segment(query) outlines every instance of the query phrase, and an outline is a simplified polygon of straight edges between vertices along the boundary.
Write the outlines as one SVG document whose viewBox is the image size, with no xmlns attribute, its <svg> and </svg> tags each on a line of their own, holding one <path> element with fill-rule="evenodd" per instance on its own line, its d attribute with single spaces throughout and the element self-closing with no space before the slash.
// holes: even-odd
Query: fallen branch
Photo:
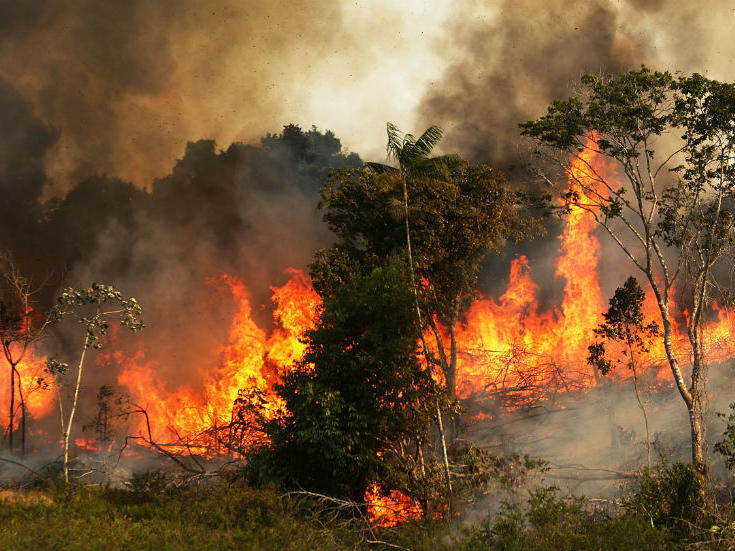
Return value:
<svg viewBox="0 0 735 551">
<path fill-rule="evenodd" d="M 381 545 L 396 549 L 407 551 L 411 549 L 378 539 L 365 513 L 367 509 L 367 504 L 337 498 L 318 493 L 302 490 L 289 492 L 285 494 L 287 496 L 300 495 L 314 498 L 323 505 L 328 504 L 332 505 L 337 514 L 332 518 L 336 519 L 339 513 L 353 511 L 357 513 L 358 518 L 362 523 L 364 527 L 362 531 L 370 536 L 363 538 L 365 543 L 373 545 Z"/>
</svg>

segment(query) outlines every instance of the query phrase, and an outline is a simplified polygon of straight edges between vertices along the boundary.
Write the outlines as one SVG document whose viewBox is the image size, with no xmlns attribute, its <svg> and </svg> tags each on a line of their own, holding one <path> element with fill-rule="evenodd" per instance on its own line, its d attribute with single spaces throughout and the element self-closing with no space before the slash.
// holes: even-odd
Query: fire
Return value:
<svg viewBox="0 0 735 551">
<path fill-rule="evenodd" d="M 33 349 L 27 349 L 23 360 L 17 366 L 17 370 L 20 377 L 20 385 L 25 402 L 27 416 L 35 419 L 39 419 L 48 415 L 54 406 L 56 396 L 54 391 L 48 387 L 47 382 L 48 377 L 45 372 L 46 358 L 35 353 Z M 10 404 L 10 367 L 8 363 L 0 367 L 0 404 Z M 16 388 L 14 430 L 19 428 L 21 414 L 18 381 L 16 375 Z M 9 421 L 9 413 L 7 407 L 3 407 L 0 411 L 0 421 L 6 429 Z"/>
<path fill-rule="evenodd" d="M 509 408 L 531 405 L 555 393 L 586 389 L 596 384 L 595 374 L 586 362 L 587 347 L 594 339 L 594 330 L 602 320 L 601 314 L 607 307 L 599 282 L 600 244 L 593 232 L 597 226 L 593 212 L 593 203 L 583 192 L 579 182 L 594 189 L 596 180 L 616 177 L 605 160 L 588 147 L 574 161 L 568 173 L 570 206 L 560 240 L 559 255 L 554 276 L 565 281 L 561 307 L 539 313 L 536 298 L 537 286 L 531 277 L 528 260 L 522 256 L 511 263 L 509 285 L 497 302 L 487 297 L 474 303 L 467 314 L 467 325 L 457 332 L 459 352 L 457 370 L 458 395 L 463 398 L 493 397 Z M 715 306 L 718 319 L 710 321 L 704 332 L 710 362 L 735 357 L 735 348 L 730 337 L 735 326 L 735 312 Z M 654 378 L 659 381 L 671 381 L 663 342 L 657 338 L 642 363 L 642 368 L 654 368 Z M 647 319 L 661 322 L 660 313 L 653 292 L 648 292 L 643 310 Z M 679 351 L 687 351 L 686 330 L 676 324 L 673 341 Z M 618 378 L 631 377 L 627 370 L 619 370 L 613 375 Z M 672 300 L 670 306 L 672 313 L 678 310 Z"/>
<path fill-rule="evenodd" d="M 373 483 L 366 490 L 364 498 L 367 505 L 367 516 L 370 523 L 375 526 L 386 527 L 392 527 L 412 519 L 420 519 L 422 515 L 421 509 L 418 503 L 412 500 L 398 490 L 392 490 L 386 493 L 379 483 Z"/>
<path fill-rule="evenodd" d="M 150 439 L 175 451 L 187 450 L 207 454 L 214 451 L 231 452 L 228 448 L 217 450 L 219 442 L 218 429 L 231 426 L 234 420 L 246 424 L 251 419 L 241 418 L 233 419 L 233 405 L 256 400 L 262 416 L 273 418 L 281 404 L 271 388 L 303 353 L 305 346 L 300 340 L 306 330 L 312 327 L 319 300 L 302 271 L 290 269 L 291 278 L 283 287 L 271 287 L 273 294 L 275 328 L 270 336 L 254 322 L 248 290 L 244 283 L 233 276 L 223 275 L 218 281 L 226 287 L 238 306 L 231 324 L 228 342 L 219 352 L 221 361 L 214 371 L 200 373 L 201 384 L 200 388 L 180 387 L 170 391 L 155 375 L 156 365 L 146 361 L 142 350 L 130 358 L 125 358 L 118 352 L 115 361 L 123 366 L 117 381 L 129 390 L 132 402 L 141 407 L 137 430 L 145 439 L 150 425 Z M 239 429 L 238 437 L 244 445 L 252 435 Z"/>
<path fill-rule="evenodd" d="M 593 329 L 599 322 L 604 306 L 597 269 L 600 245 L 593 233 L 596 223 L 587 206 L 588 201 L 577 181 L 589 182 L 596 174 L 607 174 L 610 168 L 588 151 L 584 158 L 573 166 L 569 174 L 574 202 L 566 218 L 566 226 L 560 238 L 559 256 L 554 277 L 565 279 L 564 293 L 560 309 L 539 313 L 536 296 L 538 287 L 531 277 L 528 260 L 523 256 L 511 262 L 509 286 L 498 302 L 488 298 L 475 302 L 468 313 L 466 326 L 458 331 L 459 350 L 457 376 L 458 396 L 467 398 L 486 393 L 493 395 L 509 406 L 516 406 L 539 399 L 556 390 L 574 390 L 594 384 L 594 376 L 585 361 Z"/>
</svg>

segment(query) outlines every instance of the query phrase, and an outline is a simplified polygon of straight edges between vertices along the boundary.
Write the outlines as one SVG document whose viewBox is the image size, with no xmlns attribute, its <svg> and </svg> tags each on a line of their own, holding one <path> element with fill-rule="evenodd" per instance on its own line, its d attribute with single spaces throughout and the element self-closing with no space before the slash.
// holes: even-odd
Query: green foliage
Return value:
<svg viewBox="0 0 735 551">
<path fill-rule="evenodd" d="M 548 471 L 550 465 L 545 461 L 531 456 L 514 453 L 506 456 L 494 455 L 468 441 L 458 439 L 449 447 L 449 455 L 455 474 L 455 480 L 453 484 L 453 492 L 456 498 L 474 500 L 479 494 L 486 493 L 494 486 L 513 492 L 527 483 L 534 476 Z"/>
<path fill-rule="evenodd" d="M 420 367 L 416 354 L 418 331 L 412 294 L 403 262 L 396 257 L 384 267 L 376 268 L 368 275 L 352 277 L 325 299 L 316 328 L 306 334 L 308 348 L 303 360 L 275 388 L 285 403 L 286 413 L 264 426 L 271 444 L 251 457 L 248 464 L 251 477 L 261 482 L 274 480 L 287 488 L 302 488 L 361 501 L 367 484 L 377 480 L 385 481 L 388 488 L 410 488 L 417 466 L 413 460 L 419 442 L 428 442 L 428 426 L 434 414 L 438 397 L 430 374 Z"/>
<path fill-rule="evenodd" d="M 702 479 L 693 466 L 682 462 L 677 462 L 669 465 L 665 464 L 657 466 L 653 472 L 645 470 L 642 478 L 635 483 L 625 501 L 625 507 L 631 513 L 646 519 L 655 527 L 664 527 L 683 537 L 692 536 L 696 531 L 698 525 L 706 524 L 707 510 L 701 485 Z"/>
<path fill-rule="evenodd" d="M 410 177 L 406 183 L 411 200 L 409 207 L 413 256 L 417 279 L 422 281 L 422 303 L 427 309 L 427 315 L 439 315 L 443 322 L 452 324 L 474 298 L 474 291 L 482 260 L 508 236 L 520 237 L 522 233 L 514 208 L 515 199 L 507 188 L 503 176 L 489 167 L 457 162 L 444 178 Z M 311 266 L 311 274 L 317 290 L 327 295 L 352 272 L 368 272 L 391 256 L 404 250 L 406 241 L 402 204 L 402 181 L 399 175 L 360 169 L 333 172 L 328 183 L 322 190 L 322 206 L 325 210 L 325 219 L 340 241 L 331 249 L 319 252 Z"/>
<path fill-rule="evenodd" d="M 731 411 L 726 420 L 726 428 L 722 435 L 722 439 L 715 443 L 714 448 L 715 451 L 724 456 L 726 467 L 727 469 L 732 471 L 735 466 L 735 403 L 731 403 L 729 407 Z M 726 413 L 718 412 L 717 415 L 722 418 L 725 418 Z"/>
<path fill-rule="evenodd" d="M 358 530 L 326 527 L 310 508 L 304 508 L 302 502 L 276 495 L 272 490 L 253 490 L 219 485 L 208 489 L 188 489 L 158 497 L 141 499 L 140 494 L 128 491 L 79 486 L 67 492 L 66 497 L 60 500 L 54 493 L 54 503 L 28 501 L 0 507 L 0 548 L 19 550 L 53 549 L 76 550 L 238 550 L 242 549 L 283 550 L 324 549 L 324 550 L 369 549 Z"/>
<path fill-rule="evenodd" d="M 735 116 L 735 84 L 718 82 L 697 74 L 687 76 L 642 69 L 611 76 L 587 75 L 582 77 L 583 91 L 578 97 L 555 101 L 539 119 L 521 124 L 522 132 L 539 143 L 574 157 L 589 147 L 587 138 L 594 135 L 595 145 L 590 148 L 617 162 L 620 173 L 630 181 L 633 200 L 626 195 L 626 188 L 619 186 L 616 179 L 595 173 L 595 185 L 605 192 L 591 194 L 592 200 L 604 216 L 604 224 L 622 216 L 634 230 L 635 239 L 648 244 L 648 254 L 671 246 L 682 251 L 682 259 L 694 277 L 707 279 L 710 269 L 735 242 L 735 217 L 731 206 L 735 196 L 735 127 L 731 124 Z M 662 135 L 670 135 L 670 142 L 656 141 Z M 639 267 L 645 271 L 645 262 L 638 260 Z M 701 288 L 704 280 L 698 279 L 696 287 Z M 567 196 L 567 202 L 575 203 L 575 199 Z M 664 182 L 663 176 L 674 175 Z"/>
<path fill-rule="evenodd" d="M 530 491 L 525 507 L 504 501 L 495 515 L 468 529 L 460 541 L 460 547 L 476 550 L 500 551 L 561 550 L 573 549 L 582 550 L 659 550 L 673 547 L 671 539 L 666 529 L 653 527 L 642 518 L 634 515 L 616 516 L 601 515 L 585 507 L 585 499 L 574 496 L 560 496 L 557 487 L 539 487 Z"/>
<path fill-rule="evenodd" d="M 93 283 L 90 287 L 79 290 L 72 287 L 65 288 L 57 299 L 57 304 L 49 311 L 49 318 L 52 323 L 57 323 L 69 316 L 74 316 L 78 322 L 84 326 L 87 338 L 85 348 L 101 349 L 103 345 L 100 339 L 106 334 L 109 327 L 108 318 L 113 317 L 119 320 L 120 326 L 126 327 L 134 332 L 144 327 L 141 317 L 142 309 L 135 298 L 125 299 L 120 291 L 113 287 L 97 283 Z M 114 310 L 104 311 L 102 306 L 112 306 Z"/>
<path fill-rule="evenodd" d="M 636 365 L 635 353 L 644 353 L 649 351 L 651 340 L 660 334 L 658 324 L 654 321 L 646 323 L 642 309 L 645 298 L 645 294 L 638 284 L 637 280 L 631 275 L 626 281 L 622 287 L 618 287 L 609 303 L 609 308 L 603 315 L 605 321 L 594 330 L 595 334 L 603 340 L 589 345 L 588 363 L 598 369 L 601 374 L 606 375 L 615 364 L 625 363 L 628 368 L 635 369 Z M 623 343 L 627 347 L 622 351 L 624 358 L 611 360 L 606 356 L 605 341 L 615 341 Z"/>
<path fill-rule="evenodd" d="M 165 472 L 156 470 L 146 470 L 148 471 L 135 472 L 126 484 L 130 491 L 142 497 L 150 497 L 162 494 L 166 489 L 169 483 L 169 478 Z"/>
</svg>

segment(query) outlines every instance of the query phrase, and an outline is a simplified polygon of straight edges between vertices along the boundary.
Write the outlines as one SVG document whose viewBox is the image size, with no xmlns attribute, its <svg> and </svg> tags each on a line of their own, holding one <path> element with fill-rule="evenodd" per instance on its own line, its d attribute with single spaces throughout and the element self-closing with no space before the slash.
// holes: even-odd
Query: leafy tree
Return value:
<svg viewBox="0 0 735 551">
<path fill-rule="evenodd" d="M 649 351 L 652 339 L 660 335 L 658 323 L 645 321 L 642 309 L 646 295 L 632 275 L 626 281 L 622 287 L 618 287 L 610 301 L 609 309 L 603 315 L 605 321 L 593 331 L 601 339 L 589 346 L 588 363 L 604 376 L 617 364 L 624 364 L 632 371 L 636 399 L 643 415 L 646 435 L 648 469 L 652 469 L 651 442 L 647 412 L 641 400 L 638 375 L 640 355 Z M 625 345 L 622 352 L 623 358 L 610 359 L 605 346 L 605 341 L 616 341 Z"/>
<path fill-rule="evenodd" d="M 378 173 L 392 173 L 400 181 L 403 197 L 406 249 L 408 261 L 411 285 L 414 294 L 417 317 L 420 326 L 423 326 L 420 302 L 416 285 L 416 276 L 411 244 L 410 217 L 408 194 L 408 179 L 440 177 L 446 175 L 447 169 L 447 160 L 456 165 L 459 159 L 455 157 L 442 157 L 430 158 L 429 155 L 441 139 L 443 131 L 437 126 L 433 125 L 424 131 L 420 137 L 416 138 L 413 134 L 408 133 L 401 137 L 401 132 L 395 124 L 388 122 L 386 128 L 388 139 L 386 151 L 389 160 L 393 160 L 398 163 L 398 169 L 385 164 L 375 163 L 365 163 L 368 168 Z M 447 378 L 447 386 L 450 390 L 450 396 L 454 394 L 454 383 L 448 378 L 449 368 L 443 360 L 442 367 Z M 425 354 L 428 359 L 429 353 L 427 343 L 422 330 L 421 339 Z"/>
<path fill-rule="evenodd" d="M 71 409 L 68 418 L 64 420 L 63 402 L 60 394 L 59 400 L 64 441 L 64 478 L 68 483 L 69 444 L 73 421 L 77 405 L 86 353 L 90 348 L 101 349 L 104 345 L 103 337 L 107 334 L 110 319 L 118 321 L 121 327 L 126 327 L 134 332 L 144 327 L 141 317 L 142 310 L 135 298 L 124 299 L 122 293 L 111 286 L 95 283 L 90 287 L 79 290 L 68 286 L 57 299 L 57 303 L 49 313 L 49 318 L 52 323 L 57 323 L 68 317 L 74 318 L 84 329 L 85 338 L 77 368 L 77 374 Z M 47 361 L 49 371 L 56 376 L 67 372 L 68 364 L 50 357 Z"/>
<path fill-rule="evenodd" d="M 444 157 L 440 164 L 443 174 L 408 170 L 375 170 L 374 164 L 362 169 L 334 171 L 322 192 L 322 206 L 325 210 L 324 218 L 339 239 L 332 248 L 319 251 L 310 269 L 315 288 L 324 297 L 356 273 L 365 273 L 395 254 L 403 254 L 411 246 L 410 266 L 415 274 L 412 284 L 420 310 L 419 316 L 435 337 L 437 360 L 445 376 L 449 396 L 454 398 L 456 390 L 456 325 L 475 297 L 474 291 L 483 259 L 508 236 L 519 237 L 523 230 L 515 209 L 514 197 L 507 188 L 503 176 L 484 165 L 472 165 L 455 157 Z M 445 327 L 450 339 L 447 347 L 441 326 Z M 424 166 L 423 157 L 418 157 L 417 165 Z M 411 217 L 411 229 L 404 223 Z M 410 194 L 411 204 L 406 201 Z"/>
<path fill-rule="evenodd" d="M 588 211 L 629 259 L 645 276 L 656 298 L 663 328 L 662 337 L 674 381 L 689 413 L 692 448 L 692 464 L 702 477 L 705 473 L 702 399 L 705 364 L 702 338 L 704 323 L 711 311 L 711 302 L 720 287 L 714 270 L 732 248 L 735 224 L 732 208 L 735 192 L 735 85 L 711 80 L 698 74 L 684 76 L 642 69 L 611 76 L 585 75 L 582 79 L 583 92 L 577 97 L 554 102 L 540 119 L 522 124 L 523 133 L 544 147 L 538 150 L 567 170 L 572 160 L 583 169 L 569 172 L 578 190 L 569 190 L 545 167 L 538 172 L 551 185 L 560 190 L 565 203 Z M 675 316 L 670 310 L 674 284 L 686 296 L 683 305 L 690 313 L 686 322 L 692 362 L 688 384 L 678 358 L 688 355 L 677 350 L 673 339 Z M 613 165 L 613 170 L 599 171 L 589 158 L 599 154 Z"/>
<path fill-rule="evenodd" d="M 11 454 L 15 452 L 14 437 L 15 431 L 16 395 L 18 396 L 21 415 L 20 425 L 21 443 L 21 456 L 25 456 L 26 440 L 26 404 L 23 383 L 18 367 L 34 344 L 41 338 L 48 323 L 47 319 L 36 312 L 34 308 L 34 296 L 38 291 L 29 279 L 25 278 L 7 253 L 0 253 L 0 343 L 4 357 L 9 367 L 8 442 L 8 449 Z"/>
<path fill-rule="evenodd" d="M 362 501 L 365 490 L 372 481 L 383 481 L 387 487 L 400 489 L 411 495 L 427 499 L 425 482 L 440 473 L 424 453 L 437 396 L 431 375 L 418 361 L 416 352 L 419 330 L 414 308 L 414 301 L 404 263 L 395 256 L 386 266 L 376 268 L 366 275 L 355 276 L 326 297 L 315 329 L 306 333 L 308 347 L 304 357 L 275 389 L 286 405 L 283 415 L 263 427 L 271 443 L 249 459 L 250 472 L 258 480 L 277 480 L 286 488 L 303 488 Z"/>
</svg>

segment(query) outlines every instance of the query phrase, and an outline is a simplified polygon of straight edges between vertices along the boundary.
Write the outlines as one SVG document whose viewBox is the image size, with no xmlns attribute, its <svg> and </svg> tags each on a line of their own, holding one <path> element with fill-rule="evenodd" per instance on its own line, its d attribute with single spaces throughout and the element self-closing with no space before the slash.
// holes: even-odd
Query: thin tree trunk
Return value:
<svg viewBox="0 0 735 551">
<path fill-rule="evenodd" d="M 410 235 L 410 230 L 408 200 L 407 183 L 405 174 L 402 179 L 403 189 L 406 238 L 409 265 L 410 281 L 414 296 L 420 335 L 424 349 L 425 356 L 429 373 L 431 373 L 431 367 L 429 359 L 428 346 L 423 331 L 423 325 L 420 307 L 413 262 Z M 443 425 L 440 408 L 437 402 L 436 408 L 438 424 L 442 445 L 446 484 L 448 493 L 447 498 L 449 501 L 451 494 L 451 484 L 447 451 Z"/>
<path fill-rule="evenodd" d="M 437 418 L 443 454 L 445 481 L 447 492 L 447 497 L 448 517 L 451 521 L 451 502 L 452 488 L 449 467 L 448 457 L 445 437 L 444 434 L 443 424 L 440 407 L 439 408 L 438 401 L 436 407 Z"/>
<path fill-rule="evenodd" d="M 447 388 L 449 396 L 452 399 L 456 398 L 456 375 L 457 353 L 455 326 L 454 323 L 448 327 L 450 338 L 450 359 L 447 371 Z"/>
<path fill-rule="evenodd" d="M 26 438 L 26 408 L 25 399 L 22 386 L 22 382 L 21 377 L 19 371 L 16 370 L 16 374 L 18 378 L 18 392 L 20 403 L 19 403 L 21 411 L 20 429 L 21 441 L 21 458 L 25 458 Z"/>
<path fill-rule="evenodd" d="M 69 458 L 69 443 L 73 420 L 77 404 L 79 391 L 81 380 L 84 360 L 89 343 L 89 335 L 87 334 L 78 367 L 78 372 L 72 406 L 64 435 L 64 474 L 65 482 L 69 482 L 68 470 Z"/>
<path fill-rule="evenodd" d="M 638 405 L 642 412 L 645 427 L 647 451 L 647 463 L 649 471 L 650 472 L 652 468 L 652 450 L 649 427 L 647 412 L 641 399 L 638 382 L 638 379 L 635 361 L 633 353 L 632 344 L 628 341 L 629 352 L 631 360 L 631 369 L 633 374 L 633 378 L 635 393 Z"/>
<path fill-rule="evenodd" d="M 10 374 L 10 402 L 8 431 L 9 439 L 9 447 L 8 445 L 9 453 L 12 455 L 14 451 L 14 443 L 13 439 L 14 433 L 14 420 L 15 398 L 15 375 L 16 369 L 15 364 L 11 363 L 10 365 L 11 369 Z"/>
</svg>

